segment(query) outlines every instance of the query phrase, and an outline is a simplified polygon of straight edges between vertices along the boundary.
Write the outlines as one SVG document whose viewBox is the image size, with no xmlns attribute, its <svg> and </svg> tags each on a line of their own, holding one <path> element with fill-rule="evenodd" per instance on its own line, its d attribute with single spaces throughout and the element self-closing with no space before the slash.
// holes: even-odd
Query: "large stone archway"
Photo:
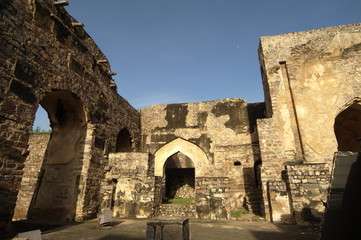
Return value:
<svg viewBox="0 0 361 240">
<path fill-rule="evenodd" d="M 195 177 L 199 177 L 204 175 L 205 170 L 209 168 L 210 163 L 205 152 L 201 148 L 194 144 L 181 138 L 177 138 L 163 146 L 155 152 L 155 161 L 154 172 L 155 176 L 164 176 L 164 167 L 165 163 L 169 157 L 179 152 L 184 154 L 189 157 L 193 161 L 195 169 Z"/>
<path fill-rule="evenodd" d="M 78 202 L 79 186 L 81 179 L 81 172 L 83 164 L 83 156 L 87 127 L 86 112 L 79 98 L 71 92 L 67 91 L 53 91 L 45 96 L 40 102 L 48 114 L 51 123 L 52 131 L 46 151 L 36 189 L 33 195 L 29 213 L 29 218 L 40 219 L 63 220 L 72 221 L 75 219 L 76 210 Z"/>
</svg>

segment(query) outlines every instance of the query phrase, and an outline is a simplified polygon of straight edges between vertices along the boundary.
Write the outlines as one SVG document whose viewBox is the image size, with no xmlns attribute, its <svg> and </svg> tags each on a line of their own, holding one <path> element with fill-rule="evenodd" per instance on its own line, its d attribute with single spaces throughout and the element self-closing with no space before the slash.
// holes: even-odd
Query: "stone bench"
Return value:
<svg viewBox="0 0 361 240">
<path fill-rule="evenodd" d="M 152 219 L 148 221 L 147 226 L 146 236 L 146 240 L 189 240 L 189 219 L 180 217 L 158 217 Z"/>
</svg>

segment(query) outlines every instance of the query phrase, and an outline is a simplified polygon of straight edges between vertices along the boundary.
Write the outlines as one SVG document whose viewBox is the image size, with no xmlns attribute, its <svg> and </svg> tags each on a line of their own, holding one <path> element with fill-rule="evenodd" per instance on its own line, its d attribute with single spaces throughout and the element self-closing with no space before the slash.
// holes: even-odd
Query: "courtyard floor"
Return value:
<svg viewBox="0 0 361 240">
<path fill-rule="evenodd" d="M 190 220 L 190 234 L 192 240 L 218 240 L 222 239 L 231 240 L 306 240 L 318 240 L 318 229 L 313 226 L 308 226 L 284 225 L 274 224 L 267 222 L 252 222 L 230 221 L 208 221 Z M 67 225 L 42 232 L 42 239 L 45 240 L 129 240 L 145 240 L 147 219 L 131 219 L 115 218 L 112 226 L 102 227 L 97 230 L 97 221 L 96 219 L 83 222 L 83 223 Z"/>
</svg>

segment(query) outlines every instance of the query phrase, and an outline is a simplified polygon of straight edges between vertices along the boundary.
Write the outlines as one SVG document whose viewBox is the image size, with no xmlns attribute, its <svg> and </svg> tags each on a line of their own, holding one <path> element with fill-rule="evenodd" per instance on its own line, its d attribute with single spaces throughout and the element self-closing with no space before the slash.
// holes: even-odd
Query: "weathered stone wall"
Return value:
<svg viewBox="0 0 361 240">
<path fill-rule="evenodd" d="M 261 203 L 256 185 L 254 169 L 255 161 L 260 159 L 256 125 L 256 118 L 264 115 L 263 104 L 247 104 L 243 99 L 227 99 L 207 102 L 161 105 L 151 106 L 141 110 L 142 144 L 143 152 L 155 153 L 155 176 L 164 176 L 163 170 L 166 159 L 179 151 L 188 156 L 194 163 L 196 177 L 228 177 L 230 190 L 227 194 L 229 205 L 232 209 L 238 209 L 242 207 L 246 197 L 251 201 L 253 206 Z M 254 209 L 260 210 L 259 206 Z"/>
<path fill-rule="evenodd" d="M 353 103 L 358 102 L 361 94 L 361 70 L 358 66 L 361 53 L 360 49 L 361 39 L 361 24 L 349 25 L 274 36 L 262 37 L 260 43 L 260 57 L 265 94 L 267 119 L 258 119 L 258 130 L 262 160 L 262 181 L 264 190 L 268 181 L 281 181 L 281 173 L 286 165 L 293 163 L 327 163 L 331 164 L 334 152 L 337 151 L 337 143 L 334 131 L 335 118 L 340 112 Z M 265 201 L 265 208 L 268 218 L 270 207 L 274 213 L 275 208 L 267 205 L 269 201 Z M 266 199 L 268 193 L 264 191 L 264 196 Z"/>
<path fill-rule="evenodd" d="M 178 217 L 185 217 L 196 218 L 197 216 L 196 209 L 195 205 L 191 204 L 185 205 L 187 204 L 181 205 L 183 204 L 162 204 L 160 207 L 158 216 L 171 217 L 175 216 Z"/>
<path fill-rule="evenodd" d="M 331 171 L 328 164 L 321 163 L 323 164 L 312 164 L 290 165 L 286 165 L 286 180 L 292 200 L 292 205 L 295 221 L 300 224 L 317 223 L 321 223 L 324 217 L 325 205 L 323 204 L 327 202 L 328 191 L 330 184 L 330 175 Z"/>
<path fill-rule="evenodd" d="M 160 206 L 161 197 L 160 193 L 156 193 L 156 188 L 157 180 L 153 175 L 151 160 L 153 160 L 148 153 L 137 153 L 113 153 L 109 154 L 109 163 L 106 167 L 107 174 L 102 184 L 102 188 L 101 193 L 103 201 L 102 205 L 102 209 L 112 209 L 115 216 L 144 218 L 153 216 L 156 211 L 155 207 Z"/>
<path fill-rule="evenodd" d="M 269 214 L 270 220 L 273 222 L 284 223 L 293 223 L 293 218 L 291 212 L 290 199 L 289 192 L 287 188 L 286 182 L 282 181 L 275 181 L 269 180 L 267 183 L 267 187 L 265 191 L 267 191 L 267 199 L 269 203 L 269 210 Z"/>
<path fill-rule="evenodd" d="M 229 177 L 197 177 L 196 180 L 196 200 L 195 204 L 198 218 L 203 219 L 215 219 L 213 220 L 222 219 L 224 220 L 229 218 L 229 214 L 231 210 L 230 200 L 229 198 L 230 194 L 229 183 Z"/>
<path fill-rule="evenodd" d="M 39 103 L 52 93 L 61 92 L 68 93 L 77 98 L 86 114 L 84 148 L 82 158 L 82 165 L 79 170 L 81 177 L 78 188 L 79 192 L 76 210 L 76 218 L 81 219 L 95 213 L 100 201 L 98 194 L 104 166 L 107 160 L 104 153 L 115 150 L 116 137 L 121 128 L 127 128 L 131 134 L 137 148 L 139 148 L 139 113 L 116 93 L 116 87 L 110 75 L 111 69 L 108 62 L 102 63 L 98 60 L 106 60 L 106 58 L 86 32 L 80 27 L 72 26 L 75 19 L 69 16 L 63 7 L 55 6 L 51 0 L 41 0 L 23 1 L 5 0 L 0 2 L 0 14 L 2 20 L 0 24 L 0 142 L 0 209 L 1 223 L 7 222 L 11 219 L 21 181 L 25 159 L 27 155 L 29 135 Z M 55 125 L 59 119 L 54 118 L 50 120 Z M 49 105 L 47 111 L 55 110 Z"/>
<path fill-rule="evenodd" d="M 29 155 L 25 163 L 24 172 L 22 177 L 21 186 L 18 194 L 16 206 L 13 218 L 13 220 L 22 220 L 27 219 L 28 210 L 30 206 L 31 200 L 35 191 L 42 165 L 50 136 L 50 134 L 31 134 L 29 141 Z"/>
</svg>

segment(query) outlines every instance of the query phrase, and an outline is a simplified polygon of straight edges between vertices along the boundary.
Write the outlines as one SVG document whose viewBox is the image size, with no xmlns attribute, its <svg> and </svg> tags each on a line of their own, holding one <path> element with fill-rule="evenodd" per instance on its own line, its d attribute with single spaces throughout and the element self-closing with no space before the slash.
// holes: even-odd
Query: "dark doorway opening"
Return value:
<svg viewBox="0 0 361 240">
<path fill-rule="evenodd" d="M 361 105 L 357 103 L 354 103 L 346 109 L 340 113 L 338 115 L 335 120 L 334 129 L 338 144 L 338 151 L 342 151 L 361 152 L 361 146 L 359 142 L 361 135 Z"/>
<path fill-rule="evenodd" d="M 124 128 L 118 133 L 116 141 L 116 152 L 131 152 L 132 150 L 132 140 L 131 135 L 127 129 L 125 128 Z"/>
<path fill-rule="evenodd" d="M 170 201 L 181 201 L 178 203 L 193 203 L 195 196 L 195 169 L 192 160 L 182 153 L 178 152 L 167 159 L 165 163 L 165 202 L 170 203 Z"/>
</svg>

